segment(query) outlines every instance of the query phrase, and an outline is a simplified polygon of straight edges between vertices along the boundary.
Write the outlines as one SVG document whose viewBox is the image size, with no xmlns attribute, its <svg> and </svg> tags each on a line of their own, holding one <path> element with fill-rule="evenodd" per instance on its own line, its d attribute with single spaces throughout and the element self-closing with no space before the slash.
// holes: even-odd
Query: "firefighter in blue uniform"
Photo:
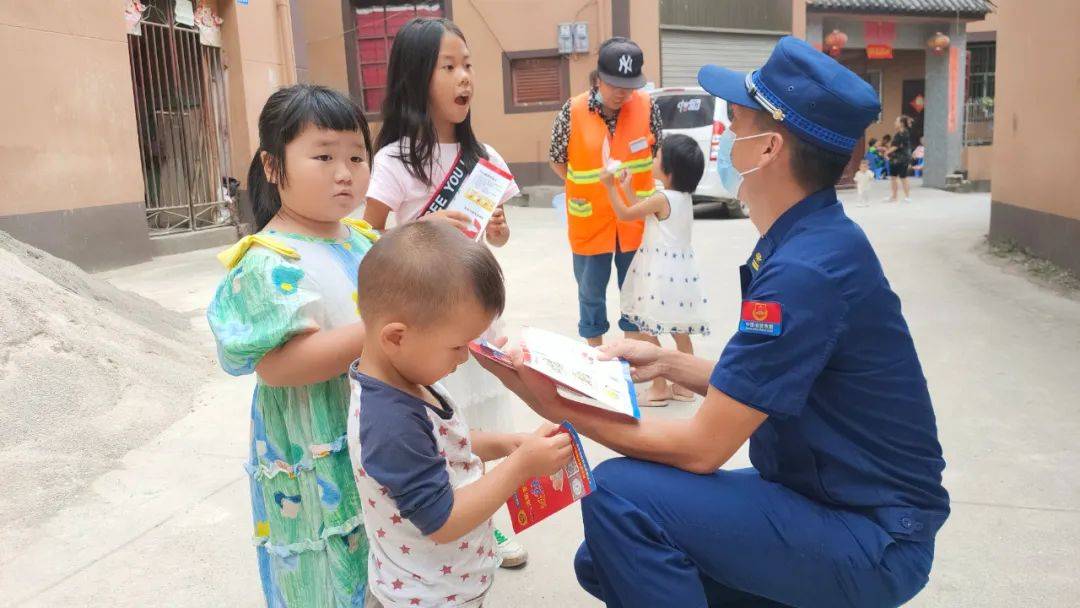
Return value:
<svg viewBox="0 0 1080 608">
<path fill-rule="evenodd" d="M 519 364 L 515 370 L 489 368 L 541 415 L 553 421 L 570 420 L 582 433 L 629 457 L 607 461 L 595 469 L 598 489 L 582 502 L 585 539 L 574 561 L 580 584 L 611 607 L 795 606 L 820 608 L 897 606 L 911 599 L 926 585 L 933 560 L 935 535 L 949 514 L 949 498 L 940 481 L 944 464 L 928 389 L 901 307 L 864 232 L 846 216 L 834 189 L 859 137 L 881 111 L 875 91 L 855 74 L 799 39 L 782 38 L 763 67 L 748 75 L 709 65 L 699 72 L 699 84 L 732 107 L 732 124 L 719 140 L 717 169 L 727 189 L 745 201 L 761 237 L 741 270 L 742 306 L 725 305 L 718 313 L 739 310 L 738 328 L 715 363 L 635 341 L 610 345 L 605 352 L 630 360 L 637 381 L 663 376 L 706 396 L 693 418 L 626 420 L 563 401 L 545 380 Z M 753 469 L 719 470 L 748 438 Z"/>
</svg>

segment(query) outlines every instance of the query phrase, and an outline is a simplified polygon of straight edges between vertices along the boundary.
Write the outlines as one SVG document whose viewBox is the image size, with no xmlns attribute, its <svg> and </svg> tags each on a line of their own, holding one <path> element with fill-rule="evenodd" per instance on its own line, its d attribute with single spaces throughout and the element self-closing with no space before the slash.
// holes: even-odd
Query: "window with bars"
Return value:
<svg viewBox="0 0 1080 608">
<path fill-rule="evenodd" d="M 996 42 L 974 43 L 968 45 L 968 62 L 967 95 L 965 110 L 964 143 L 969 146 L 990 145 L 993 141 L 995 80 L 996 62 Z"/>
<path fill-rule="evenodd" d="M 990 42 L 988 43 L 973 43 L 968 45 L 969 57 L 968 91 L 967 96 L 969 100 L 993 99 L 995 91 L 996 49 L 996 43 Z"/>
<path fill-rule="evenodd" d="M 379 113 L 386 91 L 386 77 L 390 50 L 397 32 L 413 17 L 442 17 L 444 13 L 441 2 L 409 2 L 390 0 L 353 0 L 356 16 L 357 68 L 359 74 L 361 105 L 366 113 Z"/>
<path fill-rule="evenodd" d="M 569 70 L 567 60 L 554 49 L 548 50 L 505 53 L 503 62 L 504 84 L 504 108 L 507 113 L 516 113 L 558 110 L 569 96 Z"/>
</svg>

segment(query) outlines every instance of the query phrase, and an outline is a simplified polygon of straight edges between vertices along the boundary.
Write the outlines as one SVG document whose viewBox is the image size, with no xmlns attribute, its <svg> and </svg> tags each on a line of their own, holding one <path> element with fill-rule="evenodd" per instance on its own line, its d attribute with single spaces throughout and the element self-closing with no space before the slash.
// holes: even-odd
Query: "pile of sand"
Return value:
<svg viewBox="0 0 1080 608">
<path fill-rule="evenodd" d="M 25 532 L 72 501 L 84 485 L 108 469 L 115 468 L 120 457 L 190 411 L 195 390 L 210 374 L 214 364 L 204 345 L 191 336 L 189 320 L 142 297 L 118 289 L 67 262 L 26 245 L 0 231 L 0 477 L 4 490 L 0 495 L 0 518 L 5 528 L 0 544 L 25 540 Z"/>
</svg>

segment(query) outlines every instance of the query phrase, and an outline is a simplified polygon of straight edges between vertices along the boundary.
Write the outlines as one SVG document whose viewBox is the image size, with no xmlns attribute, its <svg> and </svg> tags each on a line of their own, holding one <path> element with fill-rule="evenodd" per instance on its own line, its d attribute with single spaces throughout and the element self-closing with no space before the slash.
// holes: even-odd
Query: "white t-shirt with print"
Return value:
<svg viewBox="0 0 1080 608">
<path fill-rule="evenodd" d="M 388 219 L 387 228 L 415 219 L 430 200 L 432 195 L 450 169 L 460 149 L 460 144 L 437 144 L 434 149 L 431 168 L 429 172 L 433 185 L 428 185 L 410 174 L 404 162 L 398 157 L 402 154 L 399 142 L 395 141 L 381 149 L 374 156 L 367 197 L 378 200 L 391 209 L 393 215 Z M 494 148 L 484 143 L 490 162 L 509 173 L 507 164 Z M 500 204 L 517 195 L 520 191 L 516 181 L 511 183 Z M 409 147 L 406 141 L 403 152 L 408 153 Z"/>
</svg>

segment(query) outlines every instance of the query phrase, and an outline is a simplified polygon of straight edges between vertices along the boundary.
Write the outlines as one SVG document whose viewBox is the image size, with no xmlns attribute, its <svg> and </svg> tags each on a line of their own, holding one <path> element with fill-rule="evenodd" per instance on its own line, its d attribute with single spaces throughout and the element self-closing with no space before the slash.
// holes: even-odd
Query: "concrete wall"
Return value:
<svg viewBox="0 0 1080 608">
<path fill-rule="evenodd" d="M 985 182 L 990 181 L 993 170 L 994 147 L 990 145 L 983 146 L 966 146 L 964 149 L 964 166 L 968 173 L 968 179 L 972 181 Z"/>
<path fill-rule="evenodd" d="M 276 3 L 263 0 L 241 5 L 235 2 L 222 2 L 224 48 L 227 55 L 230 87 L 230 117 L 234 172 L 240 177 L 246 176 L 247 167 L 258 144 L 258 116 L 267 98 L 287 80 L 284 73 Z"/>
<path fill-rule="evenodd" d="M 144 190 L 126 32 L 121 2 L 0 1 L 0 76 L 6 95 L 0 95 L 3 139 L 0 145 L 0 230 L 92 270 L 147 260 L 153 252 L 145 217 Z M 296 80 L 296 75 L 285 75 L 281 18 L 275 0 L 254 0 L 243 6 L 232 0 L 219 0 L 216 5 L 222 18 L 223 60 L 227 82 L 231 175 L 243 181 L 258 141 L 257 117 L 268 96 L 283 83 Z M 341 0 L 294 0 L 284 8 L 306 16 L 296 27 L 305 45 L 296 53 L 305 80 L 348 90 Z"/>
<path fill-rule="evenodd" d="M 0 230 L 89 268 L 100 268 L 148 258 L 149 250 L 143 206 L 144 193 L 123 10 L 114 2 L 104 11 L 102 3 L 58 0 L 0 1 L 0 78 L 5 93 L 0 96 L 1 139 L 0 146 Z"/>
<path fill-rule="evenodd" d="M 792 0 L 792 25 L 791 27 L 793 36 L 799 38 L 809 41 L 806 0 Z"/>
<path fill-rule="evenodd" d="M 1080 138 L 1076 137 L 1075 118 L 1061 109 L 1061 101 L 1080 99 L 1080 41 L 1074 30 L 1060 25 L 1080 23 L 1080 4 L 1072 0 L 1044 0 L 1037 11 L 1015 0 L 998 4 L 996 92 L 992 200 L 990 235 L 994 240 L 1011 239 L 1041 255 L 1080 273 L 1080 199 L 1077 195 L 1072 170 L 1073 159 L 1080 157 Z"/>
<path fill-rule="evenodd" d="M 345 35 L 342 14 L 342 0 L 293 0 L 293 21 L 294 43 L 297 60 L 298 81 L 324 85 L 348 93 L 349 85 L 345 49 Z M 355 36 L 355 32 L 348 32 L 349 36 Z"/>
<path fill-rule="evenodd" d="M 221 0 L 220 15 L 224 20 L 222 26 L 223 48 L 227 72 L 232 175 L 241 181 L 240 200 L 241 223 L 249 226 L 253 220 L 250 202 L 247 198 L 247 172 L 258 144 L 258 116 L 268 97 L 285 83 L 297 80 L 297 74 L 285 75 L 279 12 L 273 0 L 254 0 L 243 6 L 231 0 Z M 290 32 L 304 31 L 306 21 L 292 24 Z M 310 60 L 309 48 L 305 46 L 296 56 Z M 318 0 L 293 0 L 305 6 Z M 335 11 L 340 26 L 340 6 Z M 310 70 L 304 73 L 311 76 Z"/>
<path fill-rule="evenodd" d="M 980 21 L 975 21 L 967 23 L 966 29 L 969 35 L 975 34 L 996 32 L 998 28 L 998 14 L 994 11 L 987 14 L 986 18 Z"/>
</svg>

